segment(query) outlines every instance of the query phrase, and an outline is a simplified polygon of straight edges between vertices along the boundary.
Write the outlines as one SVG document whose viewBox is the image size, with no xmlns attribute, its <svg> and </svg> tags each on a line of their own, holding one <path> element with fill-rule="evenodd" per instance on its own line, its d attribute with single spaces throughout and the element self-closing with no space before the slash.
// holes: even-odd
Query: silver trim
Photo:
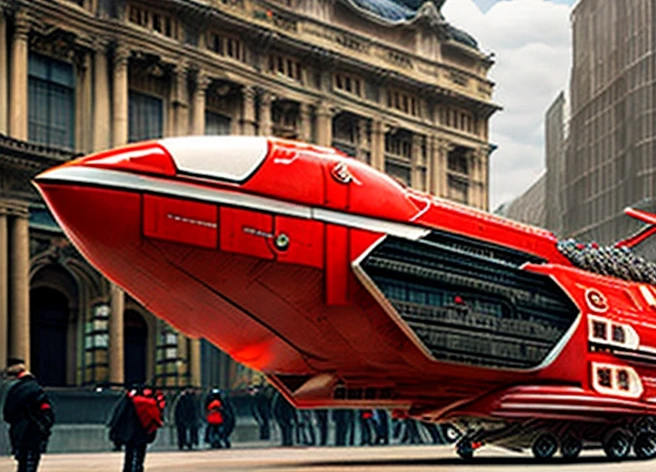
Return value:
<svg viewBox="0 0 656 472">
<path fill-rule="evenodd" d="M 419 227 L 396 222 L 301 205 L 239 192 L 214 188 L 207 188 L 200 185 L 113 170 L 78 166 L 69 166 L 52 169 L 36 177 L 38 182 L 57 181 L 90 185 L 99 185 L 141 192 L 151 192 L 214 203 L 246 208 L 306 219 L 310 219 L 330 223 L 416 240 L 428 234 L 430 230 Z"/>
</svg>

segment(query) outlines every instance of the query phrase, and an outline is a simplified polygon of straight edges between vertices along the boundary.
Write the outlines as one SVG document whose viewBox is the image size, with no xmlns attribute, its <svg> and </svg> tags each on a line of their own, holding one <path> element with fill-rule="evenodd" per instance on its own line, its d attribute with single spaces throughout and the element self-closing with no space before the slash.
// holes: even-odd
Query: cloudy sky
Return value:
<svg viewBox="0 0 656 472">
<path fill-rule="evenodd" d="M 495 114 L 491 122 L 491 141 L 500 147 L 492 154 L 490 172 L 490 210 L 495 209 L 498 205 L 519 195 L 531 185 L 544 171 L 544 113 L 560 91 L 566 87 L 569 75 L 570 57 L 570 9 L 576 0 L 447 0 L 442 10 L 443 15 L 451 23 L 466 30 L 478 40 L 482 51 L 494 52 L 496 62 L 491 71 L 491 79 L 496 82 L 494 100 L 504 108 Z"/>
</svg>

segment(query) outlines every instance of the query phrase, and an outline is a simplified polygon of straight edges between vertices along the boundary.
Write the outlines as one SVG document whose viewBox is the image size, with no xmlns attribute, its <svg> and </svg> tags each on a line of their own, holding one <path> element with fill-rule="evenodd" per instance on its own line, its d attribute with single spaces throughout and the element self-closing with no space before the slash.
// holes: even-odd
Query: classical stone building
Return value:
<svg viewBox="0 0 656 472">
<path fill-rule="evenodd" d="M 633 0 L 629 2 L 619 2 L 615 0 L 580 0 L 572 11 L 573 43 L 573 62 L 570 88 L 571 104 L 571 115 L 563 177 L 564 235 L 607 243 L 626 236 L 637 227 L 622 212 L 624 208 L 653 198 L 656 193 L 656 101 L 654 56 L 656 49 L 655 20 L 656 0 Z"/>
<path fill-rule="evenodd" d="M 469 35 L 451 26 L 439 12 L 443 1 L 357 0 L 0 0 L 0 366 L 8 355 L 24 357 L 47 386 L 70 386 L 150 380 L 164 386 L 219 384 L 226 387 L 239 375 L 236 366 L 210 346 L 176 333 L 86 264 L 50 217 L 29 182 L 37 172 L 78 155 L 143 139 L 190 134 L 278 135 L 336 147 L 418 189 L 484 209 L 488 207 L 488 120 L 497 108 L 492 102 L 493 85 L 486 77 L 492 62 Z"/>
</svg>

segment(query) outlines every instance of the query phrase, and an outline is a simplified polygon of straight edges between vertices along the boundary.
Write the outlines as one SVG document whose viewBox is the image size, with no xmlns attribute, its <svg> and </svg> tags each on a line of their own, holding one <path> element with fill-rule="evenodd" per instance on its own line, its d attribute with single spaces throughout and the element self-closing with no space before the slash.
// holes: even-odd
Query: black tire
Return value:
<svg viewBox="0 0 656 472">
<path fill-rule="evenodd" d="M 631 439 L 628 434 L 621 430 L 617 430 L 609 435 L 604 442 L 603 447 L 604 451 L 609 458 L 615 460 L 620 460 L 627 457 L 631 448 Z"/>
<path fill-rule="evenodd" d="M 638 435 L 633 446 L 636 456 L 641 459 L 651 459 L 656 457 L 656 433 L 650 432 L 643 432 Z"/>
<path fill-rule="evenodd" d="M 558 449 L 558 442 L 555 436 L 551 434 L 542 434 L 536 438 L 532 446 L 532 451 L 535 458 L 541 460 L 545 460 L 549 459 L 554 456 L 554 455 Z"/>
<path fill-rule="evenodd" d="M 456 451 L 460 458 L 467 460 L 472 460 L 474 453 L 474 449 L 470 441 L 462 441 L 457 444 Z"/>
<path fill-rule="evenodd" d="M 566 436 L 561 442 L 561 454 L 564 458 L 569 459 L 573 459 L 577 458 L 580 454 L 582 450 L 582 441 L 576 437 L 572 436 Z"/>
</svg>

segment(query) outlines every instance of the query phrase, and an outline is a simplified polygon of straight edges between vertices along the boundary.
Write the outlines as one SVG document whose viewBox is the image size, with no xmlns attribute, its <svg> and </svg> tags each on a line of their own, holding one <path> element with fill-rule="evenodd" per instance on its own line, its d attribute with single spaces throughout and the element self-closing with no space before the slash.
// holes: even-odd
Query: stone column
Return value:
<svg viewBox="0 0 656 472">
<path fill-rule="evenodd" d="M 28 38 L 30 27 L 28 19 L 25 12 L 21 10 L 16 15 L 14 33 L 12 40 L 11 50 L 10 81 L 9 106 L 10 114 L 9 122 L 10 134 L 13 138 L 24 140 L 28 140 L 28 108 L 27 104 L 28 94 Z"/>
<path fill-rule="evenodd" d="M 309 104 L 301 102 L 299 105 L 299 138 L 300 140 L 308 143 L 312 141 L 312 133 L 311 112 Z"/>
<path fill-rule="evenodd" d="M 114 384 L 124 384 L 124 293 L 122 289 L 111 282 L 110 289 L 110 307 L 109 330 L 109 350 L 108 354 L 109 360 L 109 381 Z"/>
<path fill-rule="evenodd" d="M 128 65 L 130 52 L 126 47 L 119 46 L 114 50 L 113 67 L 113 82 L 112 105 L 112 146 L 119 146 L 127 143 L 129 134 L 128 111 Z"/>
<path fill-rule="evenodd" d="M 441 138 L 437 138 L 435 144 L 435 149 L 434 153 L 435 163 L 433 170 L 434 174 L 433 176 L 434 194 L 439 197 L 446 198 L 448 195 L 448 153 L 451 147 L 445 139 Z"/>
<path fill-rule="evenodd" d="M 423 163 L 422 148 L 422 144 L 424 137 L 414 132 L 412 138 L 411 161 L 411 187 L 417 190 L 423 191 L 426 190 L 425 186 L 425 182 L 422 178 L 423 175 L 422 170 Z"/>
<path fill-rule="evenodd" d="M 383 172 L 385 171 L 385 126 L 382 121 L 378 120 L 373 122 L 371 134 L 371 165 L 376 169 Z"/>
<path fill-rule="evenodd" d="M 369 140 L 368 132 L 368 128 L 369 120 L 361 117 L 358 121 L 358 138 L 356 154 L 357 159 L 366 163 L 371 164 L 372 160 L 371 146 Z"/>
<path fill-rule="evenodd" d="M 0 134 L 7 134 L 8 130 L 8 67 L 7 34 L 7 23 L 5 14 L 3 8 L 0 6 Z M 4 366 L 4 363 L 0 365 Z"/>
<path fill-rule="evenodd" d="M 272 134 L 272 129 L 271 108 L 274 96 L 270 92 L 264 91 L 260 93 L 259 114 L 259 136 L 268 136 Z"/>
<path fill-rule="evenodd" d="M 207 76 L 204 72 L 199 71 L 197 76 L 196 85 L 193 96 L 193 106 L 192 133 L 195 135 L 205 135 L 205 122 L 206 100 L 206 92 L 211 82 L 211 78 Z"/>
<path fill-rule="evenodd" d="M 12 210 L 9 222 L 9 298 L 9 356 L 24 359 L 28 368 L 30 360 L 30 322 L 29 299 L 29 242 L 28 213 L 27 209 Z"/>
<path fill-rule="evenodd" d="M 76 89 L 76 115 L 75 148 L 85 153 L 92 151 L 93 147 L 92 138 L 92 88 L 92 59 L 91 54 L 85 52 L 82 60 L 77 63 L 77 75 L 78 85 Z"/>
<path fill-rule="evenodd" d="M 490 151 L 487 147 L 482 150 L 481 158 L 481 162 L 482 170 L 481 168 L 482 186 L 482 209 L 489 212 L 489 159 Z"/>
<path fill-rule="evenodd" d="M 191 386 L 197 387 L 201 387 L 201 343 L 200 339 L 190 339 L 189 352 L 189 377 Z"/>
<path fill-rule="evenodd" d="M 174 68 L 172 94 L 171 101 L 173 120 L 173 130 L 172 134 L 175 136 L 183 136 L 188 134 L 189 130 L 189 106 L 187 80 L 188 66 L 184 62 L 176 64 Z"/>
<path fill-rule="evenodd" d="M 8 244 L 7 211 L 4 207 L 0 206 L 0 369 L 4 369 L 7 363 L 8 345 L 8 253 Z"/>
<path fill-rule="evenodd" d="M 109 92 L 109 76 L 107 52 L 107 45 L 103 42 L 97 42 L 95 48 L 93 66 L 94 71 L 93 90 L 93 142 L 92 146 L 94 151 L 104 150 L 111 147 L 111 134 Z"/>
<path fill-rule="evenodd" d="M 257 132 L 257 126 L 255 114 L 255 100 L 256 92 L 254 87 L 250 86 L 243 86 L 242 93 L 242 106 L 241 129 L 241 134 L 248 136 L 254 136 Z"/>
<path fill-rule="evenodd" d="M 468 152 L 467 156 L 469 180 L 468 193 L 468 205 L 478 207 L 479 205 L 479 164 L 478 153 L 473 150 Z"/>
<path fill-rule="evenodd" d="M 329 103 L 321 102 L 318 106 L 316 112 L 316 134 L 317 144 L 320 146 L 324 146 L 328 147 L 332 146 L 332 124 L 333 110 Z"/>
</svg>

